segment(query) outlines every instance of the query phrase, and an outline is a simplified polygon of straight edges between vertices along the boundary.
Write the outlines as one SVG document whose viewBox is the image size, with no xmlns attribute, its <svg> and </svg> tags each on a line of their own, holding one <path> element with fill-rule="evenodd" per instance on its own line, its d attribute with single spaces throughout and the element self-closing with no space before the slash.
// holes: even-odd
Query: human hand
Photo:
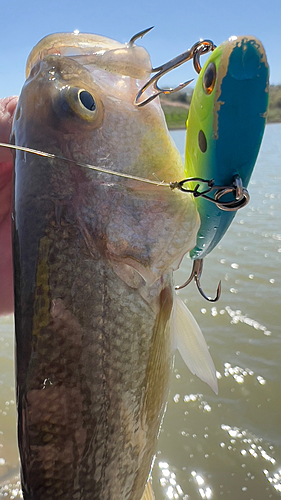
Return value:
<svg viewBox="0 0 281 500">
<path fill-rule="evenodd" d="M 12 186 L 13 158 L 10 150 L 6 148 L 0 147 L 0 314 L 8 314 L 13 312 L 14 306 L 13 276 L 12 257 L 11 228 L 11 204 Z M 8 143 L 11 130 L 13 117 L 17 103 L 19 97 L 14 96 L 0 99 L 0 142 Z"/>
</svg>

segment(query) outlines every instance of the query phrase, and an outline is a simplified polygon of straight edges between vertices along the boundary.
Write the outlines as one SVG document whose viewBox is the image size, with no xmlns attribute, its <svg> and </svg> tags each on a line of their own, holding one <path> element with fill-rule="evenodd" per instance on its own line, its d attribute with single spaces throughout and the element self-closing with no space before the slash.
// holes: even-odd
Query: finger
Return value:
<svg viewBox="0 0 281 500">
<path fill-rule="evenodd" d="M 18 97 L 16 96 L 12 96 L 4 98 L 0 98 L 0 142 L 8 143 L 9 141 L 12 126 L 13 116 L 17 105 Z M 0 163 L 5 162 L 12 162 L 12 155 L 9 149 L 0 147 Z"/>
</svg>

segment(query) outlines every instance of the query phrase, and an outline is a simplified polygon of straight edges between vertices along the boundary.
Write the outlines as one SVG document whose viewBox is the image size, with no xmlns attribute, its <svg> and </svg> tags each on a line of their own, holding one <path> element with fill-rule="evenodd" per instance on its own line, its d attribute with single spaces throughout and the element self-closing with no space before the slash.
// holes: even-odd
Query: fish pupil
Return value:
<svg viewBox="0 0 281 500">
<path fill-rule="evenodd" d="M 198 144 L 200 149 L 202 153 L 205 153 L 207 149 L 207 140 L 205 135 L 203 131 L 201 130 L 200 129 L 198 136 Z"/>
<path fill-rule="evenodd" d="M 94 99 L 92 95 L 88 92 L 84 90 L 79 93 L 79 97 L 80 101 L 85 108 L 91 111 L 95 111 L 96 107 L 96 104 Z"/>
<path fill-rule="evenodd" d="M 203 77 L 203 87 L 206 94 L 211 94 L 214 88 L 216 80 L 216 68 L 215 63 L 211 62 L 206 69 L 206 70 Z"/>
</svg>

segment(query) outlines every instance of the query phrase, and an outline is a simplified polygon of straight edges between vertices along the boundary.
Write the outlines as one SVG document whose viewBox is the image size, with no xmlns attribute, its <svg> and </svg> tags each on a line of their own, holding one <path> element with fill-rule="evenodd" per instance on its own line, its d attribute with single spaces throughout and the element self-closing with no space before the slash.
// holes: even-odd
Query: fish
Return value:
<svg viewBox="0 0 281 500">
<path fill-rule="evenodd" d="M 194 177 L 213 181 L 216 186 L 231 187 L 235 178 L 240 178 L 243 187 L 247 188 L 259 151 L 265 127 L 268 102 L 269 70 L 265 50 L 261 42 L 253 36 L 233 36 L 218 46 L 207 59 L 198 77 L 193 94 L 186 126 L 185 173 L 186 177 Z M 195 201 L 201 221 L 196 244 L 190 253 L 191 260 L 202 259 L 212 251 L 224 235 L 236 214 L 236 210 L 230 211 L 223 210 L 208 200 L 198 196 Z M 218 201 L 234 201 L 233 195 L 224 195 Z M 200 191 L 204 191 L 208 186 L 199 182 Z M 214 200 L 214 192 L 207 194 Z M 194 182 L 188 184 L 194 188 Z"/>
<path fill-rule="evenodd" d="M 175 292 L 173 275 L 184 255 L 194 247 L 200 222 L 195 203 L 190 195 L 164 186 L 161 181 L 171 182 L 184 176 L 182 159 L 169 134 L 158 98 L 141 109 L 133 105 L 134 97 L 151 72 L 151 63 L 147 51 L 133 42 L 125 44 L 97 35 L 66 33 L 49 35 L 33 49 L 28 59 L 26 78 L 15 113 L 11 141 L 16 146 L 51 153 L 44 157 L 20 149 L 15 152 L 13 227 L 13 252 L 15 293 L 16 383 L 18 419 L 18 439 L 23 497 L 29 500 L 141 500 L 153 498 L 150 476 L 159 430 L 166 407 L 174 350 L 178 349 L 189 368 L 217 392 L 216 371 L 201 330 L 190 312 Z M 137 175 L 149 182 L 138 181 Z"/>
</svg>

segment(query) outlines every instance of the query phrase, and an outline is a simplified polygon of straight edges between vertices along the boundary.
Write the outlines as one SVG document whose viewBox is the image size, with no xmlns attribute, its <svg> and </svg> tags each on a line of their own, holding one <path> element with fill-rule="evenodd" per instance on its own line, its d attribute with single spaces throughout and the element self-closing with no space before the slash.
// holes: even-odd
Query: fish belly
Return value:
<svg viewBox="0 0 281 500">
<path fill-rule="evenodd" d="M 172 305 L 172 279 L 170 272 L 157 280 L 146 293 L 150 300 L 144 298 L 137 287 L 130 286 L 118 275 L 108 260 L 98 225 L 96 211 L 102 221 L 100 210 L 92 199 L 76 198 L 77 176 L 67 170 L 64 180 L 60 177 L 58 165 L 53 171 L 53 163 L 38 159 L 27 161 L 23 154 L 18 153 L 15 165 L 15 192 L 13 244 L 14 253 L 18 432 L 24 498 L 38 500 L 102 500 L 140 500 L 150 471 L 157 435 L 165 407 L 171 360 L 170 318 Z"/>
</svg>

